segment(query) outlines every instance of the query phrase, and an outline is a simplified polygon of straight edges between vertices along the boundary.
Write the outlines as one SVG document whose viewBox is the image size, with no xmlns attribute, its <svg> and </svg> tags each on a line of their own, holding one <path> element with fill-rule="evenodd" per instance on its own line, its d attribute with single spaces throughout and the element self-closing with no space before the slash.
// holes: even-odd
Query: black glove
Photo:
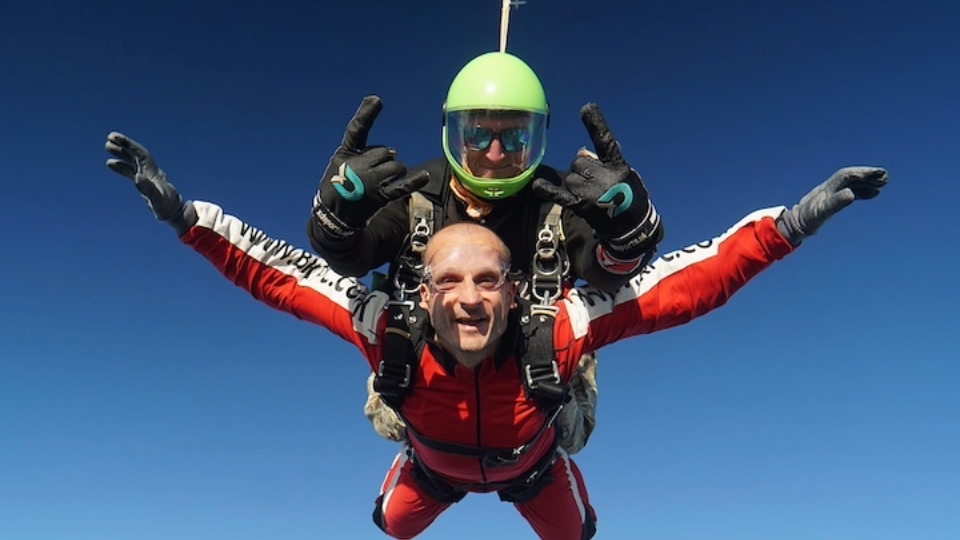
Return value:
<svg viewBox="0 0 960 540">
<path fill-rule="evenodd" d="M 406 167 L 395 159 L 396 150 L 383 146 L 366 146 L 369 133 L 377 116 L 382 109 L 382 103 L 378 96 L 366 96 L 348 125 L 339 148 L 331 158 L 322 178 L 314 202 L 313 215 L 326 235 L 335 240 L 346 238 L 365 225 L 378 210 L 391 201 L 402 197 L 424 186 L 429 181 L 429 173 L 421 171 L 405 179 Z"/>
<path fill-rule="evenodd" d="M 653 251 L 663 235 L 660 218 L 649 198 L 648 193 L 639 175 L 625 160 L 597 105 L 589 102 L 579 112 L 596 150 L 596 155 L 584 148 L 579 151 L 563 181 L 563 186 L 557 186 L 542 178 L 535 179 L 532 188 L 537 195 L 568 208 L 581 217 L 591 226 L 613 256 L 622 260 L 633 260 Z"/>
<path fill-rule="evenodd" d="M 887 171 L 881 167 L 846 167 L 837 171 L 827 180 L 808 193 L 792 209 L 784 211 L 777 220 L 777 229 L 794 246 L 798 246 L 805 237 L 813 235 L 831 217 L 857 199 L 870 199 L 878 195 L 881 188 L 888 183 Z"/>
<path fill-rule="evenodd" d="M 168 223 L 174 228 L 178 235 L 182 235 L 198 220 L 192 205 L 184 202 L 174 186 L 167 181 L 165 173 L 158 168 L 149 152 L 142 145 L 118 132 L 112 132 L 108 135 L 105 149 L 116 158 L 107 160 L 106 164 L 112 170 L 132 180 L 139 191 L 158 220 Z"/>
</svg>

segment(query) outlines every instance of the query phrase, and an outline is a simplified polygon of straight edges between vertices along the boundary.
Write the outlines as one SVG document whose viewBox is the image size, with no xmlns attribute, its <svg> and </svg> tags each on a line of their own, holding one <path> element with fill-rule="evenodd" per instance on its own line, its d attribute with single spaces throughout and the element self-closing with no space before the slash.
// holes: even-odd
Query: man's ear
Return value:
<svg viewBox="0 0 960 540">
<path fill-rule="evenodd" d="M 430 293 L 428 287 L 424 284 L 420 284 L 418 288 L 419 288 L 420 298 L 419 306 L 425 310 L 429 312 L 428 303 L 430 297 Z"/>
<path fill-rule="evenodd" d="M 509 287 L 507 293 L 509 296 L 509 305 L 510 309 L 516 308 L 518 304 L 516 300 L 519 288 L 519 283 L 514 281 L 509 281 L 506 286 Z"/>
</svg>

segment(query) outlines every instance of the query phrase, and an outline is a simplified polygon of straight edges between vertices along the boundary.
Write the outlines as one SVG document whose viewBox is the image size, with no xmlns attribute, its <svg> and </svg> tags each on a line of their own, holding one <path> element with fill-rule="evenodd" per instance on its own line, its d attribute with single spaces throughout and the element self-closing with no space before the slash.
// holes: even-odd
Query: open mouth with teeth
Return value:
<svg viewBox="0 0 960 540">
<path fill-rule="evenodd" d="M 480 332 L 482 333 L 484 325 L 488 322 L 488 318 L 484 317 L 459 317 L 455 319 L 455 323 L 460 327 L 466 330 L 470 330 Z"/>
<path fill-rule="evenodd" d="M 456 319 L 457 323 L 462 325 L 477 326 L 487 321 L 487 318 L 479 318 L 461 317 Z"/>
</svg>

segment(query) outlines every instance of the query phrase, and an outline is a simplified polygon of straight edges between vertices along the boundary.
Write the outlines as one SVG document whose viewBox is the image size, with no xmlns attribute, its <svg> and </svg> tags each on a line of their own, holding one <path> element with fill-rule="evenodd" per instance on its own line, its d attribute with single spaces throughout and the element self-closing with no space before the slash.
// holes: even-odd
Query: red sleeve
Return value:
<svg viewBox="0 0 960 540">
<path fill-rule="evenodd" d="M 306 321 L 325 327 L 341 338 L 356 345 L 372 364 L 374 355 L 379 357 L 377 328 L 386 296 L 382 293 L 369 294 L 365 286 L 353 278 L 344 277 L 332 271 L 324 260 L 281 240 L 271 238 L 259 230 L 224 212 L 214 204 L 194 201 L 199 222 L 179 238 L 210 261 L 222 275 L 262 303 Z"/>
<path fill-rule="evenodd" d="M 793 248 L 776 229 L 774 219 L 784 209 L 780 207 L 755 212 L 718 237 L 660 257 L 649 265 L 625 286 L 612 294 L 588 288 L 572 289 L 561 303 L 555 334 L 557 350 L 568 351 L 571 358 L 579 358 L 580 354 L 635 335 L 650 333 L 683 324 L 725 304 L 730 297 L 756 275 L 791 252 Z"/>
</svg>

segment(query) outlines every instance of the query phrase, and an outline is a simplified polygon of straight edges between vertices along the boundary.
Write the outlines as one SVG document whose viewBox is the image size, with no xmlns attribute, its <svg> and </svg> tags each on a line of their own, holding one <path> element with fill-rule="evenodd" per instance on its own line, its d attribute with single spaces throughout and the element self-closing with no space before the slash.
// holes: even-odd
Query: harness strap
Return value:
<svg viewBox="0 0 960 540">
<path fill-rule="evenodd" d="M 421 192 L 412 192 L 408 204 L 409 208 L 408 213 L 410 221 L 410 233 L 409 248 L 415 253 L 421 256 L 426 247 L 426 243 L 433 234 L 435 221 L 434 204 L 427 199 Z"/>
<path fill-rule="evenodd" d="M 418 459 L 411 447 L 407 446 L 406 451 L 407 455 L 412 463 L 410 471 L 412 478 L 417 485 L 422 490 L 430 497 L 439 502 L 453 504 L 458 502 L 464 498 L 468 491 L 463 487 L 458 487 L 451 484 L 429 469 Z"/>
<path fill-rule="evenodd" d="M 374 387 L 386 404 L 398 412 L 406 396 L 409 392 L 419 363 L 415 360 L 419 357 L 422 327 L 416 306 L 412 300 L 394 300 L 387 303 L 387 323 L 382 351 L 382 358 L 377 370 L 377 375 L 374 379 Z"/>
<path fill-rule="evenodd" d="M 539 406 L 546 411 L 551 411 L 552 417 L 556 418 L 560 408 L 570 400 L 569 390 L 566 385 L 562 384 L 557 364 L 553 341 L 553 329 L 558 307 L 552 306 L 532 305 L 525 301 L 520 301 L 519 304 L 524 311 L 521 315 L 524 341 L 523 353 L 518 356 L 519 365 L 526 395 L 536 400 Z"/>
<path fill-rule="evenodd" d="M 549 306 L 562 295 L 563 282 L 569 274 L 569 259 L 565 251 L 559 248 L 565 237 L 562 226 L 562 207 L 557 204 L 551 204 L 548 211 L 539 217 L 544 226 L 538 231 L 531 271 L 530 293 L 539 305 Z"/>
<path fill-rule="evenodd" d="M 541 437 L 552 425 L 560 411 L 559 406 L 546 420 L 535 435 L 526 443 L 515 448 L 488 448 L 465 445 L 434 439 L 425 436 L 407 424 L 408 433 L 425 446 L 431 449 L 442 453 L 474 458 L 483 460 L 484 467 L 496 468 L 514 464 L 532 448 L 534 447 Z"/>
<path fill-rule="evenodd" d="M 516 477 L 507 481 L 484 483 L 451 483 L 424 465 L 411 447 L 407 447 L 407 453 L 413 463 L 412 476 L 419 487 L 432 497 L 441 502 L 458 502 L 468 491 L 484 492 L 499 491 L 501 500 L 508 502 L 523 502 L 535 496 L 552 478 L 547 472 L 558 456 L 558 443 L 556 437 L 553 446 L 531 467 Z"/>
</svg>

